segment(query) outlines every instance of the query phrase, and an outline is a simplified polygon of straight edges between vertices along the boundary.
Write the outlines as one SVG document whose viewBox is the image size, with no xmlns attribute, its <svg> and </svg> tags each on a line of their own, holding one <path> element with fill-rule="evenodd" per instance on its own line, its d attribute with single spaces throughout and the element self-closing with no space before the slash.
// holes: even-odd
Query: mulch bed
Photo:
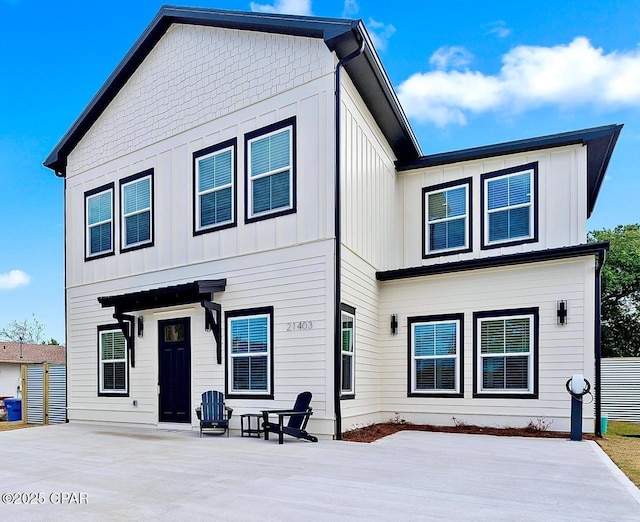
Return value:
<svg viewBox="0 0 640 522">
<path fill-rule="evenodd" d="M 476 434 L 503 436 L 515 436 L 549 438 L 570 438 L 570 433 L 541 430 L 535 427 L 516 428 L 510 427 L 501 428 L 493 427 L 487 427 L 463 424 L 452 426 L 421 425 L 402 422 L 387 422 L 367 426 L 342 433 L 342 439 L 346 441 L 369 443 L 400 431 L 419 431 Z M 595 436 L 588 434 L 583 434 L 583 439 L 596 440 Z"/>
</svg>

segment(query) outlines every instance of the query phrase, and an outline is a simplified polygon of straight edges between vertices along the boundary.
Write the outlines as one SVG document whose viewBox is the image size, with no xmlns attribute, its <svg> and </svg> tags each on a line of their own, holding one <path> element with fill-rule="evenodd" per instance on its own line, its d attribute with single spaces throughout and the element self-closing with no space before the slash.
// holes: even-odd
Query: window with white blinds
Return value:
<svg viewBox="0 0 640 522">
<path fill-rule="evenodd" d="M 477 341 L 477 393 L 534 393 L 535 335 L 535 314 L 531 314 L 483 317 L 477 318 L 478 323 L 476 329 Z"/>
<path fill-rule="evenodd" d="M 225 144 L 194 153 L 195 169 L 195 233 L 218 229 L 235 223 L 235 139 L 232 144 Z"/>
<path fill-rule="evenodd" d="M 227 314 L 227 342 L 228 394 L 264 395 L 271 392 L 272 324 L 272 313 L 261 310 L 255 312 L 247 311 L 243 314 L 236 315 L 233 313 Z"/>
<path fill-rule="evenodd" d="M 423 200 L 425 221 L 424 228 L 424 255 L 443 254 L 450 252 L 457 252 L 470 248 L 470 193 L 471 179 L 452 183 L 448 183 L 423 189 Z"/>
<path fill-rule="evenodd" d="M 461 372 L 460 367 L 462 359 L 461 332 L 462 317 L 458 315 L 440 316 L 409 318 L 410 340 L 410 394 L 427 394 L 436 393 L 455 394 L 461 392 Z"/>
<path fill-rule="evenodd" d="M 247 136 L 247 168 L 248 174 L 247 189 L 247 216 L 249 220 L 274 215 L 279 215 L 294 210 L 294 126 L 293 123 L 285 125 L 278 124 L 268 127 L 270 131 L 260 134 L 252 133 Z"/>
<path fill-rule="evenodd" d="M 348 311 L 343 309 L 341 313 L 341 332 L 342 336 L 341 359 L 341 395 L 348 396 L 354 394 L 355 372 L 354 363 L 355 341 L 355 310 L 350 307 Z"/>
<path fill-rule="evenodd" d="M 105 327 L 99 327 L 99 358 L 100 362 L 99 371 L 99 390 L 101 394 L 128 394 L 127 357 L 127 352 L 126 341 L 121 330 L 117 329 L 101 329 Z"/>
<path fill-rule="evenodd" d="M 492 246 L 535 239 L 536 231 L 536 210 L 535 191 L 536 167 L 519 169 L 508 169 L 509 174 L 499 175 L 495 173 L 483 176 L 484 214 L 484 246 Z"/>
<path fill-rule="evenodd" d="M 122 246 L 123 250 L 146 245 L 152 243 L 152 228 L 153 224 L 152 205 L 153 176 L 151 171 L 146 171 L 134 176 L 121 180 L 121 204 Z"/>
<path fill-rule="evenodd" d="M 85 194 L 86 214 L 86 257 L 88 258 L 113 252 L 113 185 L 108 188 L 103 188 Z"/>
</svg>

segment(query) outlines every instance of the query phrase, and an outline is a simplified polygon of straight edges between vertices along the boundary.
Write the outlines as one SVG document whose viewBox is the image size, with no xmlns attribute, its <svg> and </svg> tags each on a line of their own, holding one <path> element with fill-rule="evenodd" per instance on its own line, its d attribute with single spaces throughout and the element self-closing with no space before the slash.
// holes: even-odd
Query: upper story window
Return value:
<svg viewBox="0 0 640 522">
<path fill-rule="evenodd" d="M 510 396 L 532 398 L 537 397 L 538 351 L 538 308 L 479 312 L 474 314 L 474 396 Z"/>
<path fill-rule="evenodd" d="M 273 398 L 272 382 L 273 360 L 273 307 L 247 310 L 227 312 L 226 316 L 227 344 L 227 395 L 241 397 L 260 397 Z"/>
<path fill-rule="evenodd" d="M 486 174 L 482 175 L 483 217 L 483 243 L 482 248 L 490 248 L 537 241 L 537 174 L 538 170 L 537 163 L 535 163 Z"/>
<path fill-rule="evenodd" d="M 452 315 L 417 317 L 408 318 L 409 332 L 409 395 L 433 395 L 462 396 L 463 348 L 462 342 L 463 314 L 450 314 Z"/>
<path fill-rule="evenodd" d="M 424 188 L 423 193 L 423 212 L 424 216 L 423 229 L 423 258 L 439 255 L 462 252 L 471 250 L 471 238 L 470 234 L 471 226 L 471 178 Z"/>
<path fill-rule="evenodd" d="M 121 198 L 120 202 L 121 212 L 121 252 L 153 245 L 153 170 L 151 169 L 120 180 Z"/>
<path fill-rule="evenodd" d="M 245 135 L 246 173 L 245 201 L 246 205 L 246 223 L 295 212 L 296 197 L 295 162 L 295 117 L 252 132 Z"/>
<path fill-rule="evenodd" d="M 113 203 L 114 183 L 100 187 L 85 193 L 85 220 L 86 224 L 85 235 L 85 259 L 95 258 L 113 254 L 114 253 L 113 240 Z"/>
<path fill-rule="evenodd" d="M 229 227 L 235 225 L 236 212 L 235 207 L 235 183 L 236 173 L 235 160 L 236 140 L 234 139 L 218 145 L 201 150 L 194 153 L 194 234 L 198 234 Z"/>
</svg>

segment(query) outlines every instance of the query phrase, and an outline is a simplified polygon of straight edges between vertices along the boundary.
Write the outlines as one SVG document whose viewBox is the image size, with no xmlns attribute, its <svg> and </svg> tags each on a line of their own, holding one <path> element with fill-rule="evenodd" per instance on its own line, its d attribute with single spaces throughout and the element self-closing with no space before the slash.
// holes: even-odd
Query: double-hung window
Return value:
<svg viewBox="0 0 640 522">
<path fill-rule="evenodd" d="M 484 213 L 483 248 L 488 248 L 533 241 L 537 241 L 537 204 L 536 197 L 537 175 L 537 164 L 532 164 L 482 175 L 483 199 Z"/>
<path fill-rule="evenodd" d="M 85 193 L 86 247 L 86 259 L 104 256 L 114 253 L 113 242 L 113 193 L 114 184 L 110 184 Z"/>
<path fill-rule="evenodd" d="M 235 225 L 235 159 L 236 139 L 220 144 L 194 153 L 194 186 L 195 190 L 194 223 L 194 235 Z"/>
<path fill-rule="evenodd" d="M 98 326 L 99 362 L 99 395 L 128 395 L 128 366 L 126 341 L 122 332 L 118 327 L 110 326 Z"/>
<path fill-rule="evenodd" d="M 423 257 L 471 250 L 470 224 L 471 206 L 471 179 L 466 179 L 449 183 L 423 188 L 424 230 L 423 238 L 424 240 Z"/>
<path fill-rule="evenodd" d="M 247 167 L 246 180 L 246 221 L 250 222 L 295 212 L 295 192 L 296 188 L 295 173 L 295 117 L 245 135 L 246 163 Z"/>
<path fill-rule="evenodd" d="M 341 397 L 346 398 L 354 397 L 355 369 L 354 364 L 355 342 L 355 309 L 347 305 L 342 304 L 341 321 L 342 344 L 341 351 Z"/>
<path fill-rule="evenodd" d="M 121 196 L 120 204 L 121 208 L 121 252 L 153 245 L 153 170 L 151 169 L 120 180 Z"/>
<path fill-rule="evenodd" d="M 227 394 L 239 396 L 250 396 L 273 397 L 272 386 L 273 322 L 273 307 L 241 311 L 235 311 L 226 313 L 227 345 Z"/>
<path fill-rule="evenodd" d="M 463 351 L 462 344 L 463 314 L 452 314 L 439 316 L 414 317 L 408 318 L 409 332 L 409 388 L 408 392 L 410 396 L 433 395 L 462 396 L 462 389 L 461 384 L 463 380 L 462 371 Z"/>
<path fill-rule="evenodd" d="M 481 312 L 474 314 L 475 330 L 474 346 L 475 350 L 475 392 L 476 396 L 507 395 L 533 397 L 537 392 L 537 348 L 538 308 L 531 309 L 508 310 L 492 312 Z"/>
</svg>

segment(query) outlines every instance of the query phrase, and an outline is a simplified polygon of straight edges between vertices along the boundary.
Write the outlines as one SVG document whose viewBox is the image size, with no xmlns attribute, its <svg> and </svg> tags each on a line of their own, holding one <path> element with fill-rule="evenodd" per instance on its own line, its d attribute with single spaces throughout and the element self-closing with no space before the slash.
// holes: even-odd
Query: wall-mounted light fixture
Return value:
<svg viewBox="0 0 640 522">
<path fill-rule="evenodd" d="M 144 328 L 143 317 L 138 315 L 137 322 L 138 337 L 143 337 Z"/>
<path fill-rule="evenodd" d="M 396 335 L 398 330 L 398 318 L 397 314 L 392 314 L 391 317 L 390 325 L 391 333 L 392 335 Z"/>
<path fill-rule="evenodd" d="M 567 323 L 568 310 L 567 307 L 567 300 L 562 300 L 557 302 L 557 325 L 566 325 Z"/>
</svg>

